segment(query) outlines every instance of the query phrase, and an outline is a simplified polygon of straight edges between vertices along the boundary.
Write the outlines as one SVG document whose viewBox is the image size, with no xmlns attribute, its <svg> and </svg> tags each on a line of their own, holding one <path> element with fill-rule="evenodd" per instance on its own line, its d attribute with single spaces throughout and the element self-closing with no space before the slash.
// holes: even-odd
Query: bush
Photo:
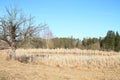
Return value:
<svg viewBox="0 0 120 80">
<path fill-rule="evenodd" d="M 23 55 L 21 56 L 16 58 L 16 60 L 17 60 L 23 63 L 29 63 L 33 61 L 33 56 L 29 56 Z"/>
</svg>

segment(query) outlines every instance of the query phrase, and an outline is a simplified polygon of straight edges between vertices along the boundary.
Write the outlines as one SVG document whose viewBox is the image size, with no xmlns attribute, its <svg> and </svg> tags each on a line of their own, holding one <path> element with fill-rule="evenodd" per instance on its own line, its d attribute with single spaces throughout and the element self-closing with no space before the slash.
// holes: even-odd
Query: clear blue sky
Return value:
<svg viewBox="0 0 120 80">
<path fill-rule="evenodd" d="M 109 30 L 118 31 L 120 34 L 120 0 L 0 0 L 0 14 L 3 13 L 4 7 L 15 2 L 18 6 L 19 8 L 23 9 L 24 13 L 28 15 L 31 14 L 36 17 L 35 18 L 36 23 L 42 23 L 40 22 L 46 23 L 48 24 L 55 37 L 69 37 L 73 36 L 73 37 L 82 39 L 84 37 L 99 37 L 99 36 L 103 37 L 105 36 L 107 31 Z"/>
</svg>

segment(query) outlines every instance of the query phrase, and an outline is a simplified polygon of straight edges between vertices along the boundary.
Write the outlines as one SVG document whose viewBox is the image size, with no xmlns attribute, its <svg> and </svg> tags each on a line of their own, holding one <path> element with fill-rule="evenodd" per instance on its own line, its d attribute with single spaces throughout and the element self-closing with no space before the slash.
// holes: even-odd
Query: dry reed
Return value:
<svg viewBox="0 0 120 80">
<path fill-rule="evenodd" d="M 109 68 L 116 67 L 120 67 L 120 54 L 116 52 L 99 51 L 97 50 L 88 50 L 72 49 L 17 49 L 16 52 L 17 57 L 26 56 L 28 57 L 23 57 L 28 59 L 25 59 L 23 60 L 32 59 L 27 61 L 30 62 L 37 64 L 41 63 L 44 64 L 52 66 L 67 67 L 88 67 L 93 68 L 91 67 L 96 68 L 94 67 L 100 68 L 111 67 Z M 10 50 L 2 50 L 1 52 L 5 54 L 7 52 L 8 54 Z M 28 58 L 29 56 L 31 58 Z"/>
</svg>

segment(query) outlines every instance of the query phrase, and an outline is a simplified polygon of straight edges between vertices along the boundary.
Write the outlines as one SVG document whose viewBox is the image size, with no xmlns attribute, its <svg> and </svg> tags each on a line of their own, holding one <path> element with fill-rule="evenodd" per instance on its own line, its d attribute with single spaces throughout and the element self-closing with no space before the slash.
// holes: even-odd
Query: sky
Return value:
<svg viewBox="0 0 120 80">
<path fill-rule="evenodd" d="M 4 14 L 5 7 L 10 5 L 11 4 L 15 4 L 20 8 L 21 8 L 26 15 L 30 15 L 35 16 L 35 24 L 44 23 L 48 24 L 48 25 L 54 36 L 55 37 L 72 37 L 81 39 L 85 38 L 94 37 L 100 38 L 98 37 L 104 37 L 106 34 L 108 30 L 118 31 L 120 34 L 120 0 L 0 0 L 0 17 L 3 13 Z"/>
</svg>

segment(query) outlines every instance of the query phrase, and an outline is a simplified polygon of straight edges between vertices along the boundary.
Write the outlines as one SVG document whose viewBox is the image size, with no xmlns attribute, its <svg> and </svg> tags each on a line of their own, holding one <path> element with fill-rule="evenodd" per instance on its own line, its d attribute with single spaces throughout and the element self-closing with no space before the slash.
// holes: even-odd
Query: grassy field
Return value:
<svg viewBox="0 0 120 80">
<path fill-rule="evenodd" d="M 26 64 L 27 63 L 22 63 L 18 61 L 8 60 L 6 60 L 6 53 L 9 54 L 10 50 L 1 50 L 0 53 L 0 80 L 120 80 L 120 54 L 115 52 L 110 52 L 96 51 L 88 50 L 70 49 L 55 49 L 49 50 L 51 49 L 19 49 L 15 52 L 17 52 L 17 57 L 27 56 L 28 57 L 32 57 L 33 59 L 33 60 Z"/>
</svg>

